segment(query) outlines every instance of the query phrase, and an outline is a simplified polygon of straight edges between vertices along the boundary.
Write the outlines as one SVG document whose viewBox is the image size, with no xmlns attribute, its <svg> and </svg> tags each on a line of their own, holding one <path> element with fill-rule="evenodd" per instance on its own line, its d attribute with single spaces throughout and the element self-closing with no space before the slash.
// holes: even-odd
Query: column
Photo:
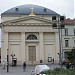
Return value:
<svg viewBox="0 0 75 75">
<path fill-rule="evenodd" d="M 2 29 L 1 34 L 1 63 L 4 59 L 4 33 Z"/>
<path fill-rule="evenodd" d="M 59 54 L 58 56 L 59 50 L 59 33 L 57 31 L 55 34 L 55 55 L 56 63 L 60 62 L 59 61 Z"/>
<path fill-rule="evenodd" d="M 25 50 L 25 32 L 22 32 L 21 35 L 21 61 L 26 61 L 26 56 L 25 53 L 26 55 Z"/>
<path fill-rule="evenodd" d="M 7 61 L 7 48 L 9 51 L 8 46 L 8 32 L 5 32 L 4 35 L 4 61 L 8 62 Z"/>
<path fill-rule="evenodd" d="M 40 51 L 40 60 L 43 60 L 44 63 L 44 50 L 43 46 L 44 48 L 43 43 L 43 32 L 40 32 L 39 35 L 40 36 L 39 39 Z"/>
</svg>

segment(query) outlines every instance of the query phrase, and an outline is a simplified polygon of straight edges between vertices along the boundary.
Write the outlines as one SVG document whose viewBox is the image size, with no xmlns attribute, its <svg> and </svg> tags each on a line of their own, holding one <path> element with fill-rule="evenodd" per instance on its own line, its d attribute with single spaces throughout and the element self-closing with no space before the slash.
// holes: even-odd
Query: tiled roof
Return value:
<svg viewBox="0 0 75 75">
<path fill-rule="evenodd" d="M 67 24 L 75 24 L 75 19 L 65 19 L 64 23 Z"/>
</svg>

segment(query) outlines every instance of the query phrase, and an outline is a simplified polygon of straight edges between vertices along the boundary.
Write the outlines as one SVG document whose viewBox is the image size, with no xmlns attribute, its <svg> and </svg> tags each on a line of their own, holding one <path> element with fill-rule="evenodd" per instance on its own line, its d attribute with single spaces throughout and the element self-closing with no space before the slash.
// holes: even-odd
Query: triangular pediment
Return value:
<svg viewBox="0 0 75 75">
<path fill-rule="evenodd" d="M 44 18 L 33 16 L 29 16 L 27 17 L 21 18 L 9 21 L 3 23 L 7 23 L 5 24 L 10 23 L 19 23 L 17 24 L 24 23 L 22 24 L 27 23 L 47 23 L 48 24 L 53 23 L 49 20 Z"/>
<path fill-rule="evenodd" d="M 49 23 L 44 21 L 33 19 L 27 19 L 29 20 L 25 20 L 16 22 L 17 23 Z"/>
</svg>

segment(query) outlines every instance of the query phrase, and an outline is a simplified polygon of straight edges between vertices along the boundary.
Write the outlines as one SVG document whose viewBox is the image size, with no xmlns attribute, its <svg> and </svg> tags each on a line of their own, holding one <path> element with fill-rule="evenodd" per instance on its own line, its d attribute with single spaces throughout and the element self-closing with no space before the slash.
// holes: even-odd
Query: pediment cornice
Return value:
<svg viewBox="0 0 75 75">
<path fill-rule="evenodd" d="M 22 18 L 12 20 L 10 21 L 2 22 L 1 25 L 48 25 L 52 24 L 52 21 L 51 20 L 40 17 L 34 16 L 30 16 Z M 22 21 L 33 20 L 31 19 L 38 21 L 36 20 L 43 22 L 45 23 L 18 23 Z"/>
<path fill-rule="evenodd" d="M 8 26 L 6 25 L 10 26 L 14 25 L 12 26 L 49 26 L 53 24 L 49 24 L 45 23 L 44 24 L 40 23 L 16 23 L 18 24 L 15 23 L 11 24 L 13 23 L 9 23 L 7 24 L 3 24 L 3 26 Z"/>
</svg>

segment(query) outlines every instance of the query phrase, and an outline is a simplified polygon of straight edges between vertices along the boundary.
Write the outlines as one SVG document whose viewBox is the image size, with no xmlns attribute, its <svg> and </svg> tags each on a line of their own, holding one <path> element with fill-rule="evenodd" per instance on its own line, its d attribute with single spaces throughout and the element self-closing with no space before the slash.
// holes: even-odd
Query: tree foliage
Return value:
<svg viewBox="0 0 75 75">
<path fill-rule="evenodd" d="M 75 46 L 72 50 L 67 52 L 67 58 L 73 65 L 75 62 Z"/>
</svg>

